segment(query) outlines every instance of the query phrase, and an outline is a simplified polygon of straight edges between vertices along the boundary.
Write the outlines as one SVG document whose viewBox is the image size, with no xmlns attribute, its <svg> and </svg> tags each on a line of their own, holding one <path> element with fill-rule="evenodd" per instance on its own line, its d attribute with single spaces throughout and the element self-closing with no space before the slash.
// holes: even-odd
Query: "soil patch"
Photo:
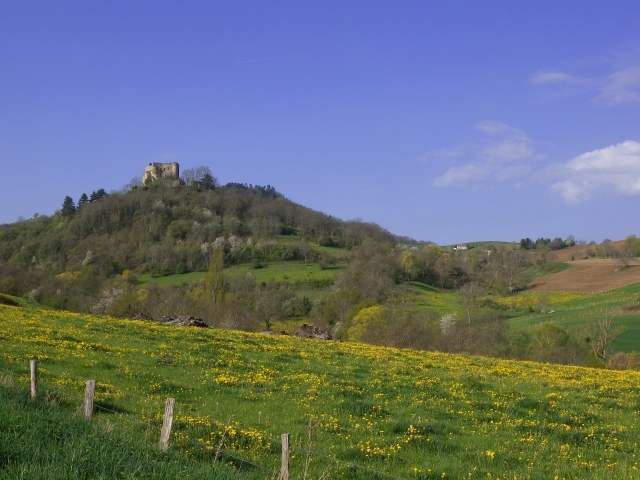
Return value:
<svg viewBox="0 0 640 480">
<path fill-rule="evenodd" d="M 592 259 L 571 262 L 574 268 L 555 274 L 547 275 L 536 279 L 526 288 L 530 291 L 550 292 L 555 291 L 582 293 L 596 293 L 622 287 L 633 283 L 640 282 L 640 263 L 636 260 L 627 268 L 622 270 L 619 262 L 608 259 Z"/>
</svg>

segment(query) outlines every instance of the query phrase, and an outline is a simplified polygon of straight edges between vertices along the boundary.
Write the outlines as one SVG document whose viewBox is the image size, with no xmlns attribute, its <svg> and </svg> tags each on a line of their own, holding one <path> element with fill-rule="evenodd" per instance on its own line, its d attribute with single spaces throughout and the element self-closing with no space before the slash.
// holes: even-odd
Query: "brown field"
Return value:
<svg viewBox="0 0 640 480">
<path fill-rule="evenodd" d="M 636 258 L 628 268 L 621 270 L 621 264 L 614 259 L 591 259 L 569 262 L 573 267 L 560 273 L 543 276 L 536 279 L 528 286 L 528 290 L 537 291 L 558 291 L 582 293 L 595 293 L 621 287 L 636 282 L 640 282 L 640 262 Z M 558 261 L 562 261 L 559 257 Z"/>
</svg>

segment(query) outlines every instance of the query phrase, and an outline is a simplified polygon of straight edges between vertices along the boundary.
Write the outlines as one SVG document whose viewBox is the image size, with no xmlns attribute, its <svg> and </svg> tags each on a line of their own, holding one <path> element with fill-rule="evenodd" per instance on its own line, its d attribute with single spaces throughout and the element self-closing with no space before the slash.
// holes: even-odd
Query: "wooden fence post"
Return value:
<svg viewBox="0 0 640 480">
<path fill-rule="evenodd" d="M 166 452 L 169 446 L 169 440 L 174 413 L 175 399 L 168 396 L 166 403 L 160 440 L 159 444 L 161 449 Z"/>
<path fill-rule="evenodd" d="M 281 435 L 282 451 L 281 465 L 281 469 L 280 473 L 279 480 L 289 480 L 289 443 L 290 435 L 287 433 Z"/>
<path fill-rule="evenodd" d="M 86 422 L 91 422 L 93 413 L 94 401 L 96 382 L 95 380 L 87 380 L 86 385 L 84 405 L 84 414 Z"/>
<path fill-rule="evenodd" d="M 31 385 L 31 398 L 35 400 L 37 397 L 38 389 L 37 360 L 38 359 L 31 359 L 30 362 Z"/>
</svg>

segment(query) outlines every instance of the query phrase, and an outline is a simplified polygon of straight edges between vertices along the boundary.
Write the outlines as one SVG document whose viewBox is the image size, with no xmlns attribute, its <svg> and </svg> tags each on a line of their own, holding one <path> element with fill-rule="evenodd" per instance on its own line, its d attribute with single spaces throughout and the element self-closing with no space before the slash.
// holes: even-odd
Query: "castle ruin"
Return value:
<svg viewBox="0 0 640 480">
<path fill-rule="evenodd" d="M 155 181 L 159 180 L 171 186 L 176 186 L 182 183 L 179 177 L 179 164 L 175 161 L 170 163 L 150 163 L 146 168 L 141 182 L 145 185 L 149 185 Z"/>
</svg>

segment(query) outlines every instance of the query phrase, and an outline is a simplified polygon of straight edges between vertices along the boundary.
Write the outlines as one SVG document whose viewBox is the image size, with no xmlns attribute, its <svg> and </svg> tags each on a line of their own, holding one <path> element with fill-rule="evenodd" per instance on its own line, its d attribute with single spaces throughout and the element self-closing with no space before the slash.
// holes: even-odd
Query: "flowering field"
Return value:
<svg viewBox="0 0 640 480">
<path fill-rule="evenodd" d="M 403 478 L 638 478 L 639 433 L 636 425 L 640 408 L 640 374 L 489 359 L 373 347 L 359 344 L 321 342 L 227 331 L 174 327 L 142 322 L 0 305 L 0 368 L 17 372 L 19 380 L 27 384 L 29 358 L 39 358 L 42 383 L 81 400 L 85 377 L 98 381 L 97 403 L 118 414 L 97 412 L 121 422 L 158 422 L 166 396 L 176 397 L 177 407 L 172 446 L 196 457 L 212 453 L 221 445 L 231 453 L 272 470 L 279 465 L 279 434 L 289 432 L 292 437 L 292 478 L 320 478 L 385 478 L 365 467 Z"/>
</svg>

